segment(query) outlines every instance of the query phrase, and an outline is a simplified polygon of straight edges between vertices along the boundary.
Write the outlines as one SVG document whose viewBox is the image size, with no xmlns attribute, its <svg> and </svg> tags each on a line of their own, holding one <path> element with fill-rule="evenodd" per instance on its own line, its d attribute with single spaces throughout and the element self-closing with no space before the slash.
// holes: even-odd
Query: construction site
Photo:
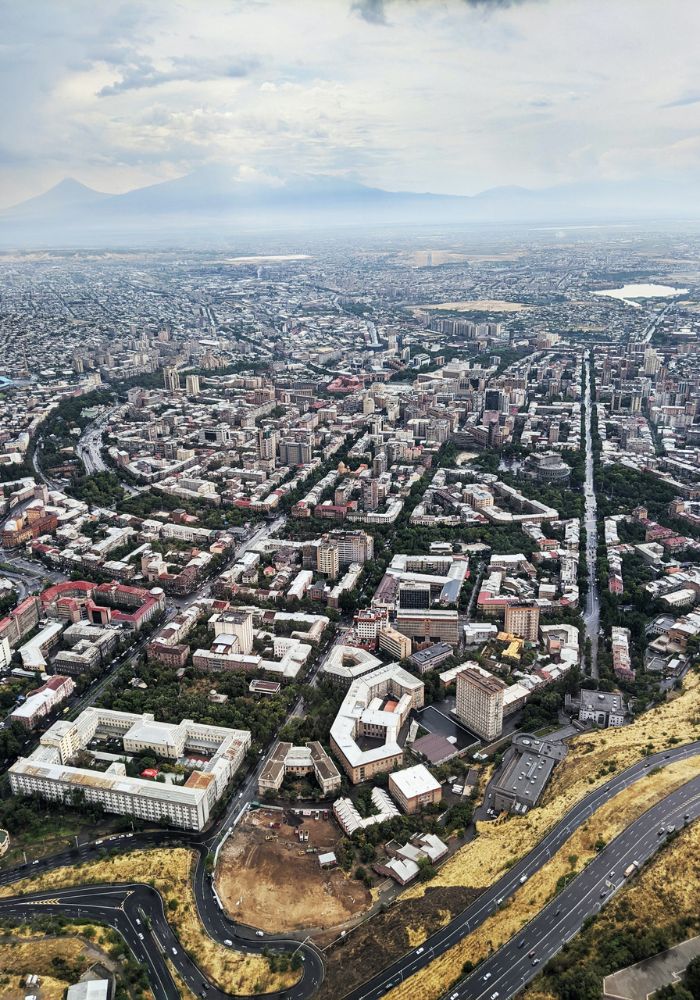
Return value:
<svg viewBox="0 0 700 1000">
<path fill-rule="evenodd" d="M 225 844 L 220 854 L 215 879 L 215 887 L 224 908 L 234 920 L 271 932 L 304 930 L 324 937 L 349 927 L 372 903 L 370 893 L 363 884 L 335 866 L 334 852 L 343 835 L 331 816 L 316 810 L 308 810 L 305 816 L 274 808 L 264 807 L 248 813 Z"/>
</svg>

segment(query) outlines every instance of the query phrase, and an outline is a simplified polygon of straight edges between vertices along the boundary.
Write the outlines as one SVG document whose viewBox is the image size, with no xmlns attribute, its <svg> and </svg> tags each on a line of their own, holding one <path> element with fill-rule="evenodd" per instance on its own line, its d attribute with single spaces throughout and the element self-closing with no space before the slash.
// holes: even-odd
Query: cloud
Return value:
<svg viewBox="0 0 700 1000">
<path fill-rule="evenodd" d="M 386 25 L 387 23 L 384 0 L 355 0 L 352 4 L 352 11 L 358 14 L 362 19 L 371 24 L 375 24 Z"/>
<path fill-rule="evenodd" d="M 660 105 L 660 107 L 664 109 L 689 106 L 700 103 L 700 93 L 692 93 L 678 98 L 674 100 Z"/>
<path fill-rule="evenodd" d="M 171 82 L 205 82 L 220 79 L 240 78 L 249 75 L 257 63 L 251 59 L 237 61 L 213 62 L 209 61 L 199 62 L 183 58 L 173 58 L 168 68 L 157 69 L 153 63 L 144 59 L 128 63 L 123 68 L 121 78 L 114 83 L 101 87 L 97 93 L 97 97 L 109 97 L 129 91 L 158 87 Z"/>
<path fill-rule="evenodd" d="M 547 0 L 461 0 L 469 7 L 490 9 L 507 9 L 511 7 L 518 6 L 526 3 L 543 2 Z"/>
<path fill-rule="evenodd" d="M 95 4 L 93 0 L 0 0 L 0 205 L 20 200 L 70 174 L 101 190 L 119 190 L 180 175 L 215 162 L 265 177 L 312 173 L 351 176 L 377 188 L 468 194 L 499 185 L 538 187 L 599 179 L 700 170 L 700 91 L 697 84 L 696 38 L 700 35 L 700 4 L 669 0 L 663 5 L 627 0 L 443 0 L 293 0 L 201 0 L 195 5 L 183 0 L 120 0 L 113 4 Z M 655 73 L 647 71 L 652 51 Z"/>
</svg>

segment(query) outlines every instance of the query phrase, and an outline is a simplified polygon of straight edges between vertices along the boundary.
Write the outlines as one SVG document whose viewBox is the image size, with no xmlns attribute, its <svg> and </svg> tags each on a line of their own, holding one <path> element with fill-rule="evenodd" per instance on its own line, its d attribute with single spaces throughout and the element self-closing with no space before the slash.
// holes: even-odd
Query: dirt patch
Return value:
<svg viewBox="0 0 700 1000">
<path fill-rule="evenodd" d="M 515 313 L 527 310 L 528 306 L 522 303 L 500 300 L 484 300 L 480 299 L 438 303 L 428 303 L 421 305 L 418 309 L 427 310 L 461 312 L 481 311 L 486 312 L 492 312 Z"/>
<path fill-rule="evenodd" d="M 468 888 L 456 887 L 448 889 L 428 889 L 421 898 L 399 903 L 351 931 L 343 943 L 335 946 L 332 951 L 326 953 L 327 974 L 316 1000 L 336 1000 L 358 986 L 411 948 L 419 946 L 428 936 L 447 924 L 455 915 L 465 909 L 478 894 Z"/>
<path fill-rule="evenodd" d="M 362 884 L 338 869 L 322 870 L 319 863 L 319 854 L 333 851 L 341 838 L 340 831 L 332 820 L 305 818 L 303 822 L 272 810 L 259 810 L 248 815 L 222 849 L 216 875 L 216 889 L 226 910 L 233 919 L 271 932 L 299 930 L 325 930 L 347 924 L 371 906 L 371 895 Z M 309 838 L 300 841 L 300 830 Z"/>
</svg>

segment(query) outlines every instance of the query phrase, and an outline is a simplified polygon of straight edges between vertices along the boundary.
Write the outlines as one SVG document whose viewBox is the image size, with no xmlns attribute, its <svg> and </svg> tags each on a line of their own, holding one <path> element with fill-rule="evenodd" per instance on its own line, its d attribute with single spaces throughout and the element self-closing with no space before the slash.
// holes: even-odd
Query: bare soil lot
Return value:
<svg viewBox="0 0 700 1000">
<path fill-rule="evenodd" d="M 428 310 L 462 312 L 479 311 L 512 313 L 521 312 L 527 310 L 528 306 L 522 303 L 500 300 L 466 300 L 460 301 L 422 304 L 419 308 Z"/>
<path fill-rule="evenodd" d="M 225 909 L 236 920 L 269 931 L 283 931 L 320 929 L 324 930 L 344 924 L 371 906 L 371 894 L 362 884 L 339 870 L 321 870 L 317 855 L 334 850 L 342 835 L 333 820 L 306 818 L 297 826 L 280 812 L 262 809 L 248 815 L 222 849 L 216 875 L 216 888 Z M 308 841 L 300 843 L 297 831 L 308 831 Z M 317 853 L 305 853 L 313 847 Z"/>
</svg>

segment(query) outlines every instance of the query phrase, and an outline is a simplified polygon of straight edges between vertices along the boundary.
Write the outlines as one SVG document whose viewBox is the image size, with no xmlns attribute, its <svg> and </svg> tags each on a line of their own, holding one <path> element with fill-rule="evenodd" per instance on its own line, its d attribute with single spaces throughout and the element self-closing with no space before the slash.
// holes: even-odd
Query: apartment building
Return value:
<svg viewBox="0 0 700 1000">
<path fill-rule="evenodd" d="M 38 596 L 29 596 L 22 601 L 0 621 L 0 640 L 6 638 L 11 648 L 15 647 L 39 622 L 41 606 Z"/>
<path fill-rule="evenodd" d="M 340 565 L 339 550 L 337 545 L 333 541 L 322 540 L 317 549 L 317 567 L 318 571 L 329 579 L 334 580 L 339 574 Z"/>
<path fill-rule="evenodd" d="M 329 533 L 328 537 L 338 547 L 340 568 L 356 563 L 361 565 L 373 559 L 374 553 L 374 537 L 362 530 L 336 530 Z"/>
<path fill-rule="evenodd" d="M 38 723 L 58 705 L 71 695 L 75 689 L 75 684 L 70 676 L 54 675 L 44 684 L 30 693 L 24 702 L 11 713 L 10 720 L 18 722 L 28 730 L 34 729 Z"/>
<path fill-rule="evenodd" d="M 456 713 L 468 728 L 487 741 L 497 738 L 502 732 L 504 690 L 506 686 L 502 680 L 491 675 L 486 676 L 479 670 L 468 666 L 456 675 Z"/>
</svg>

